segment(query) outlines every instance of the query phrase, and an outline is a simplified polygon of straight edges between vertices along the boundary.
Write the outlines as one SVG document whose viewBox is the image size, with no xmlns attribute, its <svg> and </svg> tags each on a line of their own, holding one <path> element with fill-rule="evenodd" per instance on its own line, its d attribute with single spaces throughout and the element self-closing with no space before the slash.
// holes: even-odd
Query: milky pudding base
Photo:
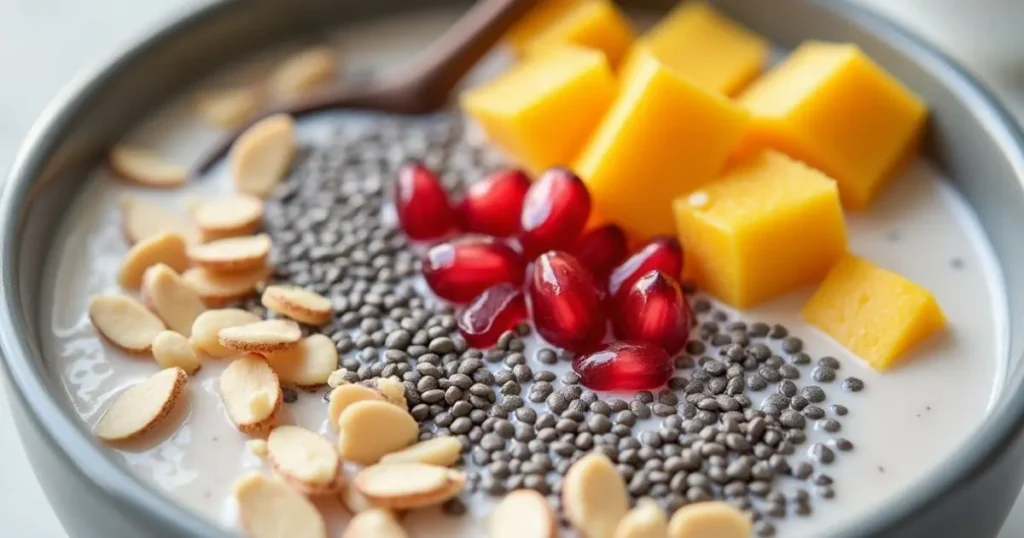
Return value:
<svg viewBox="0 0 1024 538">
<path fill-rule="evenodd" d="M 790 462 L 810 460 L 805 451 L 814 442 L 837 436 L 853 441 L 855 449 L 838 454 L 835 463 L 815 467 L 834 478 L 835 499 L 814 499 L 812 516 L 774 520 L 779 536 L 823 536 L 851 526 L 878 507 L 897 501 L 911 485 L 939 467 L 960 446 L 969 441 L 1001 387 L 1007 343 L 1002 277 L 990 248 L 970 208 L 940 173 L 924 162 L 918 162 L 890 186 L 867 213 L 847 215 L 851 250 L 882 266 L 894 270 L 932 291 L 949 319 L 948 331 L 913 350 L 902 366 L 881 375 L 800 320 L 799 309 L 813 290 L 804 289 L 751 311 L 733 314 L 730 319 L 784 324 L 801 339 L 813 359 L 832 354 L 842 362 L 837 381 L 827 384 L 812 383 L 807 367 L 798 383 L 823 385 L 829 397 L 822 405 L 843 404 L 850 409 L 838 434 L 814 431 L 813 421 L 808 421 L 808 442 L 798 446 Z M 90 296 L 119 293 L 116 271 L 128 248 L 120 228 L 118 202 L 126 194 L 183 211 L 190 200 L 210 194 L 234 192 L 223 165 L 183 190 L 167 192 L 141 190 L 116 180 L 104 169 L 97 169 L 87 181 L 54 242 L 43 287 L 44 348 L 52 373 L 60 378 L 74 409 L 86 423 L 93 426 L 116 393 L 157 371 L 152 358 L 128 356 L 99 339 L 86 314 Z M 238 432 L 226 416 L 217 393 L 217 376 L 228 361 L 204 359 L 201 371 L 191 380 L 188 400 L 162 428 L 138 442 L 110 451 L 137 475 L 203 515 L 230 528 L 237 527 L 231 484 L 247 470 L 265 469 L 265 463 L 245 450 L 247 437 Z M 354 70 L 399 62 L 446 26 L 454 14 L 402 18 L 346 32 L 340 46 L 346 67 Z M 195 118 L 186 98 L 161 111 L 129 138 L 179 162 L 191 162 L 219 136 Z M 442 515 L 438 509 L 414 511 L 402 519 L 412 537 L 481 536 L 490 501 L 484 493 L 462 495 L 470 506 L 466 516 Z M 321 390 L 285 406 L 279 423 L 300 425 L 334 439 Z M 301 144 L 323 143 L 334 129 L 359 129 L 374 118 L 359 114 L 327 113 L 299 121 Z M 335 499 L 318 499 L 336 536 L 349 516 Z M 569 364 L 542 365 L 533 358 L 541 343 L 531 337 L 524 354 L 533 370 L 550 369 L 560 376 Z M 850 375 L 863 379 L 867 388 L 856 394 L 840 389 L 840 381 Z M 784 477 L 775 486 L 785 492 L 811 484 Z M 267 64 L 256 61 L 228 78 L 251 76 Z M 756 407 L 774 388 L 747 393 Z M 654 416 L 643 424 L 655 430 L 662 420 Z M 617 396 L 630 401 L 633 395 L 600 395 L 604 398 Z M 542 413 L 545 406 L 526 402 Z M 778 341 L 770 342 L 778 353 Z"/>
</svg>

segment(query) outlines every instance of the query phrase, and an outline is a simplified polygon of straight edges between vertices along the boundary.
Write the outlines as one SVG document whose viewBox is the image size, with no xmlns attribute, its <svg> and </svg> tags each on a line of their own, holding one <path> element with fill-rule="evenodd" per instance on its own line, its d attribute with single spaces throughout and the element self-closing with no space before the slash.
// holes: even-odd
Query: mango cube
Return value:
<svg viewBox="0 0 1024 538">
<path fill-rule="evenodd" d="M 653 58 L 645 57 L 636 65 L 630 78 L 623 81 L 618 97 L 577 160 L 575 168 L 590 190 L 594 211 L 604 219 L 616 222 L 633 235 L 643 237 L 674 232 L 671 201 L 679 195 L 693 190 L 712 180 L 723 165 L 735 143 L 740 140 L 748 115 L 727 99 L 697 87 Z"/>
<path fill-rule="evenodd" d="M 753 120 L 739 152 L 747 154 L 766 147 L 778 149 L 823 171 L 837 180 L 844 205 L 852 209 L 865 209 L 881 189 L 915 150 L 926 120 L 927 108 L 921 99 L 874 63 L 854 45 L 810 42 L 797 48 L 788 59 L 757 81 L 739 96 L 739 102 L 753 114 Z"/>
<path fill-rule="evenodd" d="M 630 52 L 623 71 L 628 73 L 638 54 L 652 54 L 669 67 L 701 87 L 727 95 L 734 95 L 760 74 L 769 57 L 771 50 L 769 42 L 738 24 L 703 2 L 688 2 L 675 9 L 653 28 L 637 40 Z"/>
<path fill-rule="evenodd" d="M 635 39 L 635 32 L 627 19 L 614 5 L 610 0 L 584 0 L 571 8 L 543 31 L 539 33 L 527 47 L 528 54 L 542 54 L 547 50 L 567 44 L 571 44 L 599 50 L 605 53 L 612 68 L 616 68 L 624 57 Z"/>
<path fill-rule="evenodd" d="M 765 151 L 731 169 L 723 178 L 675 201 L 674 208 L 680 238 L 685 250 L 688 273 L 700 287 L 727 303 L 740 308 L 750 307 L 807 284 L 820 281 L 846 251 L 848 238 L 836 183 L 820 172 L 777 152 Z"/>
<path fill-rule="evenodd" d="M 563 46 L 546 54 L 528 59 L 488 84 L 468 91 L 462 95 L 462 107 L 477 121 L 492 140 L 534 172 L 554 166 L 567 166 L 575 158 L 614 99 L 617 83 L 603 54 L 599 51 L 572 46 Z"/>
<path fill-rule="evenodd" d="M 849 255 L 834 267 L 820 287 L 803 308 L 803 316 L 810 323 L 826 333 L 852 352 L 865 360 L 876 370 L 884 371 L 899 363 L 906 351 L 922 340 L 939 331 L 946 325 L 946 319 L 933 295 L 929 291 L 901 276 L 853 255 Z"/>
<path fill-rule="evenodd" d="M 521 57 L 525 55 L 530 44 L 541 34 L 583 0 L 541 0 L 520 20 L 505 34 L 504 39 L 516 55 Z"/>
</svg>

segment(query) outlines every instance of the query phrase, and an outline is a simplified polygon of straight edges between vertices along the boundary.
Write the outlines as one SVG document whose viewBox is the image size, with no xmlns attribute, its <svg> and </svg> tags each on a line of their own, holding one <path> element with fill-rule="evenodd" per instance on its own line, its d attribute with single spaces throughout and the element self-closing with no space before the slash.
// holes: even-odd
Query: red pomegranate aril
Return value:
<svg viewBox="0 0 1024 538">
<path fill-rule="evenodd" d="M 618 225 L 608 224 L 588 231 L 579 237 L 570 251 L 592 274 L 599 281 L 604 281 L 614 267 L 623 261 L 628 254 L 627 239 L 625 233 Z"/>
<path fill-rule="evenodd" d="M 675 279 L 656 269 L 643 275 L 619 296 L 612 320 L 615 337 L 623 340 L 648 342 L 659 346 L 670 355 L 674 355 L 686 344 L 690 332 L 692 315 L 689 303 Z"/>
<path fill-rule="evenodd" d="M 464 303 L 473 299 L 492 286 L 504 283 L 522 285 L 526 267 L 520 254 L 504 243 L 486 237 L 466 236 L 461 238 L 434 246 L 427 253 L 422 263 L 422 272 L 429 287 L 441 298 L 458 303 Z"/>
<path fill-rule="evenodd" d="M 675 279 L 680 277 L 683 265 L 683 251 L 681 245 L 675 238 L 666 236 L 659 236 L 654 238 L 640 250 L 632 255 L 613 270 L 608 281 L 608 290 L 611 297 L 616 297 L 621 290 L 627 289 L 642 276 L 652 270 L 660 270 Z"/>
<path fill-rule="evenodd" d="M 458 317 L 458 329 L 465 340 L 471 347 L 486 348 L 493 346 L 504 332 L 511 330 L 528 315 L 525 298 L 520 286 L 509 284 L 499 284 L 486 290 L 469 304 Z"/>
<path fill-rule="evenodd" d="M 533 322 L 539 334 L 551 344 L 575 352 L 582 352 L 595 348 L 602 340 L 606 331 L 606 319 L 598 292 L 588 271 L 570 254 L 559 251 L 553 251 L 542 254 L 534 261 L 532 271 L 528 281 L 528 291 Z"/>
<path fill-rule="evenodd" d="M 624 391 L 650 390 L 663 386 L 673 375 L 673 361 L 670 355 L 659 346 L 645 342 L 629 342 L 615 341 L 592 353 L 575 358 L 573 362 L 573 368 L 580 377 L 581 384 L 593 390 Z"/>
<path fill-rule="evenodd" d="M 404 164 L 399 171 L 394 192 L 394 200 L 398 218 L 402 229 L 410 238 L 418 240 L 427 240 L 440 238 L 451 232 L 457 226 L 457 214 L 448 197 L 437 175 L 423 164 L 416 161 L 411 161 Z"/>
<path fill-rule="evenodd" d="M 466 195 L 459 207 L 461 222 L 464 230 L 500 237 L 512 236 L 519 231 L 521 217 L 525 196 L 531 185 L 530 177 L 520 169 L 508 169 L 496 172 L 481 181 L 472 184 L 468 187 Z"/>
<path fill-rule="evenodd" d="M 572 245 L 583 229 L 590 215 L 591 199 L 586 187 L 580 178 L 567 169 L 553 168 L 543 173 L 530 188 L 524 201 L 521 218 L 520 241 L 528 258 L 549 250 L 566 249 Z"/>
</svg>

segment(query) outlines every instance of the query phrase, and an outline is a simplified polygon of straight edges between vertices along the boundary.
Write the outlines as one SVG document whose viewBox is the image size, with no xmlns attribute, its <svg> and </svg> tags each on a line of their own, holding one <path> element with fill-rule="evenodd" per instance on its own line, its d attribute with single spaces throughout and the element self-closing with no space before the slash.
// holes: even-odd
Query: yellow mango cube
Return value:
<svg viewBox="0 0 1024 538">
<path fill-rule="evenodd" d="M 616 222 L 633 235 L 643 237 L 674 232 L 671 202 L 676 196 L 691 191 L 712 180 L 727 158 L 730 150 L 742 134 L 748 116 L 733 103 L 720 96 L 697 87 L 652 58 L 644 58 L 634 69 L 630 78 L 624 81 L 617 99 L 576 161 L 575 170 L 589 187 L 595 212 L 604 220 Z"/>
<path fill-rule="evenodd" d="M 777 152 L 764 151 L 732 168 L 721 179 L 676 200 L 673 204 L 680 238 L 686 252 L 687 272 L 701 288 L 729 304 L 739 308 L 751 307 L 802 286 L 820 281 L 846 252 L 847 236 L 839 195 L 835 182 L 820 172 Z"/>
<path fill-rule="evenodd" d="M 889 179 L 893 177 L 916 148 L 927 118 L 927 106 L 921 99 L 874 63 L 854 45 L 810 42 L 799 47 L 785 61 L 755 82 L 739 96 L 739 102 L 752 113 L 753 119 L 739 151 L 748 154 L 766 147 L 780 150 L 825 172 L 838 182 L 844 206 L 855 210 L 866 208 Z"/>
<path fill-rule="evenodd" d="M 652 54 L 669 67 L 703 88 L 727 95 L 734 95 L 761 73 L 772 51 L 769 42 L 725 16 L 704 2 L 687 2 L 675 9 L 653 28 L 637 40 L 630 52 L 622 72 L 628 72 L 639 54 Z"/>
<path fill-rule="evenodd" d="M 615 6 L 610 0 L 585 0 L 572 7 L 543 31 L 538 34 L 527 47 L 527 54 L 541 54 L 553 48 L 568 44 L 601 50 L 606 56 L 613 69 L 617 67 L 628 51 L 635 38 L 635 32 L 627 18 Z"/>
<path fill-rule="evenodd" d="M 583 0 L 540 0 L 536 6 L 510 29 L 505 33 L 504 40 L 511 48 L 515 54 L 521 57 L 525 55 L 530 44 L 541 34 Z"/>
<path fill-rule="evenodd" d="M 537 172 L 553 166 L 567 166 L 573 161 L 614 99 L 617 83 L 603 54 L 599 51 L 573 46 L 564 46 L 539 56 L 530 58 L 489 83 L 465 92 L 461 98 L 463 109 L 479 123 L 490 139 L 532 171 Z"/>
<path fill-rule="evenodd" d="M 876 370 L 884 371 L 899 363 L 911 347 L 945 327 L 946 319 L 933 295 L 929 291 L 900 275 L 877 266 L 854 255 L 849 255 L 834 267 L 820 287 L 803 308 L 803 316 L 808 322 L 829 335 L 846 348 L 866 361 Z"/>
</svg>

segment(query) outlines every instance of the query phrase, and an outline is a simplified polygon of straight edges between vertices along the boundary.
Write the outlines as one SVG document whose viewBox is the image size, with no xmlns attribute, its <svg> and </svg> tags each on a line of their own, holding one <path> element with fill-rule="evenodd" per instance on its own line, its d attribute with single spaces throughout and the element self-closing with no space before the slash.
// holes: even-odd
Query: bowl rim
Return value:
<svg viewBox="0 0 1024 538">
<path fill-rule="evenodd" d="M 128 507 L 159 521 L 162 528 L 172 528 L 182 534 L 229 537 L 231 533 L 174 500 L 170 493 L 145 484 L 119 465 L 81 427 L 79 419 L 70 415 L 46 387 L 47 371 L 26 357 L 42 355 L 24 320 L 21 296 L 18 288 L 16 263 L 22 220 L 21 210 L 36 180 L 44 170 L 66 127 L 84 104 L 85 98 L 117 75 L 122 64 L 161 45 L 166 40 L 208 19 L 225 16 L 237 8 L 236 2 L 217 0 L 185 9 L 170 20 L 124 48 L 113 57 L 79 74 L 60 90 L 36 120 L 18 150 L 0 197 L 0 300 L 4 315 L 0 315 L 0 369 L 9 381 L 9 397 L 26 404 L 26 418 L 34 422 L 64 459 L 72 464 L 89 482 L 123 507 Z M 933 469 L 909 487 L 903 501 L 883 506 L 841 533 L 860 535 L 882 533 L 910 519 L 995 463 L 1000 453 L 1010 449 L 1010 440 L 1024 428 L 1024 385 L 1013 386 L 1009 375 L 1002 403 L 992 408 L 975 432 L 980 442 L 971 447 L 960 445 L 946 461 L 951 464 Z M 915 59 L 940 75 L 962 101 L 970 104 L 980 124 L 992 135 L 999 150 L 1018 178 L 1024 178 L 1024 134 L 1007 109 L 987 86 L 943 51 L 886 17 L 846 0 L 810 0 L 813 4 L 851 19 L 910 53 Z"/>
</svg>

